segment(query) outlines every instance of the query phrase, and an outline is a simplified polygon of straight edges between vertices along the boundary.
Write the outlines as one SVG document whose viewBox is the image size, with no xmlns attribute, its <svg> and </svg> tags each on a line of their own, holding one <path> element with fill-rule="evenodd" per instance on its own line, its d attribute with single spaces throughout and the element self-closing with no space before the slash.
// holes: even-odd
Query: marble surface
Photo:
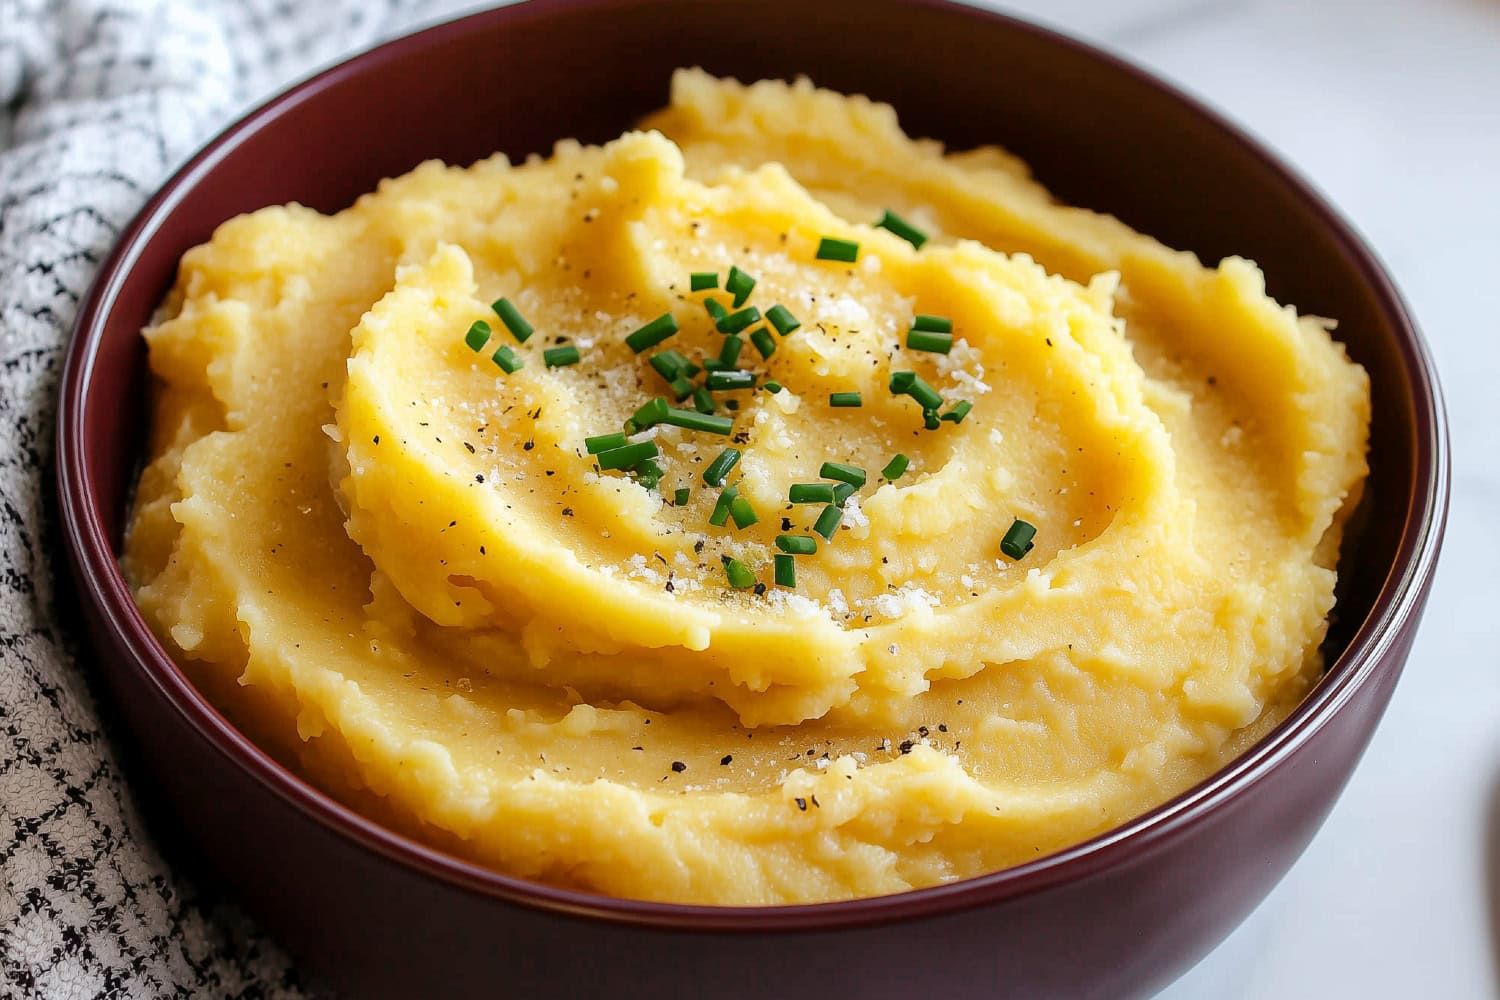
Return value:
<svg viewBox="0 0 1500 1000">
<path fill-rule="evenodd" d="M 1228 113 L 1299 169 L 1349 217 L 1390 267 L 1436 355 L 1452 427 L 1454 478 L 1447 540 L 1422 630 L 1393 702 L 1362 763 L 1323 829 L 1287 877 L 1233 937 L 1164 993 L 1162 1000 L 1308 998 L 1500 998 L 1500 444 L 1500 278 L 1500 2 L 1493 0 L 1012 0 L 994 6 L 1058 27 L 1132 58 Z"/>
</svg>

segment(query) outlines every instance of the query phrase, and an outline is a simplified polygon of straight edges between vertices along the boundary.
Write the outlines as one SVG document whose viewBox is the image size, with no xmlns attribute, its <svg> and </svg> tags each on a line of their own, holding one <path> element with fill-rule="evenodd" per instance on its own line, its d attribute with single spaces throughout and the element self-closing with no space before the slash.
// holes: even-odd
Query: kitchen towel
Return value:
<svg viewBox="0 0 1500 1000">
<path fill-rule="evenodd" d="M 191 152 L 244 111 L 286 84 L 361 48 L 454 13 L 461 4 L 442 0 L 0 0 L 0 997 L 90 1000 L 100 997 L 306 998 L 315 994 L 281 950 L 230 906 L 205 896 L 171 867 L 146 836 L 121 773 L 121 756 L 101 719 L 86 651 L 70 625 L 52 485 L 55 396 L 63 347 L 82 295 L 108 250 L 146 199 Z"/>
</svg>

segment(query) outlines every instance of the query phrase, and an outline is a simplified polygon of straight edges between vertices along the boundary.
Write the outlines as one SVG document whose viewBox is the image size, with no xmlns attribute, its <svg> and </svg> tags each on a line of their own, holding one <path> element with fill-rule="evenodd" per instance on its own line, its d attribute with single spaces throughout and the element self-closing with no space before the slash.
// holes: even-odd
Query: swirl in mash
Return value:
<svg viewBox="0 0 1500 1000">
<path fill-rule="evenodd" d="M 412 834 L 516 874 L 623 896 L 763 905 L 877 894 L 961 878 L 1033 858 L 1118 824 L 1207 776 L 1281 718 L 1317 675 L 1341 524 L 1365 473 L 1368 384 L 1320 323 L 1269 301 L 1254 265 L 1233 258 L 1211 271 L 1106 217 L 1056 205 L 1016 161 L 993 149 L 956 154 L 902 136 L 891 109 L 797 84 L 740 85 L 684 71 L 667 110 L 603 148 L 561 143 L 548 160 L 422 166 L 331 218 L 291 205 L 232 220 L 186 258 L 163 320 L 146 332 L 163 390 L 124 561 L 143 611 L 207 693 L 251 733 L 337 796 Z M 664 384 L 623 337 L 666 311 L 681 330 L 661 347 L 714 358 L 722 342 L 687 275 L 734 265 L 757 276 L 752 304 L 784 304 L 802 323 L 764 360 L 748 346 L 740 363 L 786 388 L 735 392 L 734 439 L 658 425 L 660 487 L 596 468 L 583 439 L 613 431 Z M 787 504 L 789 485 L 816 481 L 825 460 L 869 470 L 832 541 L 797 559 L 797 588 L 731 589 L 721 559 L 737 558 L 768 584 L 777 534 L 809 534 L 821 506 Z M 744 453 L 730 478 L 760 517 L 746 529 L 708 524 L 719 491 L 703 484 L 705 466 L 729 443 Z M 915 370 L 949 399 L 974 402 L 967 419 L 926 430 L 917 405 L 887 388 L 896 370 Z M 917 312 L 951 317 L 957 342 L 948 356 L 907 350 L 904 335 Z M 1000 540 L 1017 516 L 1038 526 L 1035 548 L 1017 562 L 1001 555 Z M 921 249 L 869 224 L 890 207 L 932 235 Z M 488 304 L 506 295 L 537 329 L 516 345 Z M 855 263 L 816 259 L 823 236 L 858 241 Z M 541 352 L 563 342 L 579 347 L 580 364 L 548 369 Z M 462 336 L 480 318 L 498 337 L 476 354 Z M 506 375 L 488 357 L 504 341 L 526 364 Z M 899 451 L 912 465 L 895 483 L 878 472 Z M 860 391 L 861 408 L 830 408 L 830 392 Z"/>
</svg>

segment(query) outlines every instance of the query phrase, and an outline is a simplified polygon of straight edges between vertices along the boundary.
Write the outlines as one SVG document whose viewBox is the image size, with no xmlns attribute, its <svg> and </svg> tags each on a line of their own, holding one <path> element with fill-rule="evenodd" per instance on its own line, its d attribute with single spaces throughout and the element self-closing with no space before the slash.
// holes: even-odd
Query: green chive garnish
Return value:
<svg viewBox="0 0 1500 1000">
<path fill-rule="evenodd" d="M 728 391 L 753 388 L 755 381 L 755 373 L 738 369 L 709 371 L 705 379 L 705 387 L 711 391 Z"/>
<path fill-rule="evenodd" d="M 800 327 L 800 321 L 783 305 L 777 304 L 766 312 L 766 318 L 781 336 L 785 337 Z"/>
<path fill-rule="evenodd" d="M 773 394 L 779 393 L 784 388 L 780 383 L 773 380 L 769 380 L 763 384 L 763 388 Z"/>
<path fill-rule="evenodd" d="M 544 364 L 548 367 L 557 367 L 570 366 L 576 364 L 580 361 L 580 353 L 576 345 L 564 345 L 544 350 L 543 355 Z"/>
<path fill-rule="evenodd" d="M 695 386 L 689 379 L 680 377 L 673 380 L 669 383 L 673 393 L 674 401 L 680 402 L 692 394 L 695 390 Z"/>
<path fill-rule="evenodd" d="M 482 320 L 476 320 L 470 327 L 465 336 L 465 342 L 472 351 L 478 352 L 485 346 L 491 336 L 492 330 L 488 323 Z"/>
<path fill-rule="evenodd" d="M 940 418 L 936 408 L 927 408 L 923 410 L 924 425 L 926 429 L 933 430 L 938 429 L 940 425 Z"/>
<path fill-rule="evenodd" d="M 714 526 L 724 526 L 730 515 L 730 505 L 739 492 L 736 486 L 730 486 L 721 492 L 709 517 L 709 523 Z"/>
<path fill-rule="evenodd" d="M 887 208 L 875 227 L 885 229 L 910 243 L 916 249 L 920 249 L 928 239 L 927 235 L 910 224 Z"/>
<path fill-rule="evenodd" d="M 690 276 L 690 290 L 694 292 L 718 288 L 718 272 L 692 272 Z"/>
<path fill-rule="evenodd" d="M 1018 561 L 1030 551 L 1034 544 L 1033 539 L 1036 533 L 1036 527 L 1024 520 L 1016 518 L 1004 536 L 1000 544 L 1001 551 L 1012 560 Z"/>
<path fill-rule="evenodd" d="M 706 388 L 700 387 L 695 389 L 692 396 L 695 410 L 704 414 L 711 414 L 715 412 L 716 406 L 714 399 Z"/>
<path fill-rule="evenodd" d="M 524 343 L 532 334 L 533 328 L 521 315 L 516 307 L 506 298 L 502 298 L 492 303 L 492 308 L 510 332 L 519 343 Z"/>
<path fill-rule="evenodd" d="M 669 349 L 658 352 L 650 357 L 649 362 L 654 370 L 669 382 L 687 374 L 684 369 L 688 364 L 686 357 L 674 350 Z"/>
<path fill-rule="evenodd" d="M 587 453 L 594 454 L 622 447 L 629 443 L 627 435 L 622 432 L 586 437 L 584 441 Z"/>
<path fill-rule="evenodd" d="M 823 510 L 815 523 L 813 530 L 827 541 L 831 541 L 841 522 L 844 512 L 838 507 L 831 504 Z"/>
<path fill-rule="evenodd" d="M 661 422 L 687 429 L 703 431 L 727 436 L 733 431 L 733 419 L 729 417 L 705 414 L 692 410 L 669 408 L 666 415 Z"/>
<path fill-rule="evenodd" d="M 742 529 L 757 523 L 758 518 L 746 497 L 738 495 L 732 499 L 730 506 L 731 516 L 737 528 Z"/>
<path fill-rule="evenodd" d="M 733 301 L 733 308 L 739 308 L 746 301 L 756 284 L 756 279 L 736 266 L 732 266 L 726 280 L 725 289 L 734 296 Z"/>
<path fill-rule="evenodd" d="M 716 322 L 723 319 L 727 314 L 727 309 L 718 301 L 710 296 L 704 299 L 705 309 Z"/>
<path fill-rule="evenodd" d="M 524 361 L 516 355 L 508 345 L 501 345 L 492 356 L 493 362 L 509 375 L 524 367 Z"/>
<path fill-rule="evenodd" d="M 782 552 L 795 555 L 809 555 L 817 552 L 817 543 L 814 538 L 799 535 L 779 534 L 775 540 L 775 544 Z"/>
<path fill-rule="evenodd" d="M 751 325 L 759 321 L 761 317 L 758 308 L 751 306 L 726 315 L 717 321 L 716 327 L 719 332 L 727 334 L 739 333 Z"/>
<path fill-rule="evenodd" d="M 703 361 L 703 369 L 710 372 L 725 370 L 733 368 L 734 366 L 725 364 L 717 358 L 708 358 Z"/>
<path fill-rule="evenodd" d="M 834 503 L 841 508 L 845 506 L 849 498 L 857 491 L 857 487 L 851 483 L 841 482 L 834 486 Z"/>
<path fill-rule="evenodd" d="M 947 354 L 951 351 L 953 340 L 952 334 L 932 331 L 920 330 L 914 326 L 908 333 L 906 344 L 908 349 Z"/>
<path fill-rule="evenodd" d="M 741 452 L 734 448 L 726 447 L 709 465 L 702 474 L 703 482 L 712 487 L 723 487 L 728 474 L 738 462 L 741 456 Z"/>
<path fill-rule="evenodd" d="M 857 258 L 859 246 L 856 241 L 827 237 L 823 237 L 820 241 L 816 254 L 817 259 L 847 262 L 854 262 Z"/>
<path fill-rule="evenodd" d="M 912 326 L 913 330 L 943 333 L 951 333 L 953 324 L 950 318 L 924 314 L 916 314 Z"/>
<path fill-rule="evenodd" d="M 900 478 L 909 467 L 909 458 L 903 454 L 897 453 L 882 470 L 882 477 L 889 481 L 894 481 Z"/>
<path fill-rule="evenodd" d="M 788 500 L 794 504 L 821 503 L 832 503 L 834 499 L 834 485 L 829 483 L 809 483 L 805 484 L 794 484 L 789 487 Z"/>
<path fill-rule="evenodd" d="M 687 505 L 690 501 L 691 491 L 689 487 L 678 487 L 674 493 L 674 505 L 679 507 Z"/>
<path fill-rule="evenodd" d="M 743 339 L 737 336 L 732 335 L 725 338 L 718 359 L 720 363 L 729 368 L 733 368 L 736 364 L 744 345 Z"/>
<path fill-rule="evenodd" d="M 665 313 L 626 336 L 625 341 L 636 354 L 661 342 L 678 332 L 679 328 L 675 317 L 669 313 Z"/>
<path fill-rule="evenodd" d="M 654 441 L 643 441 L 604 451 L 598 454 L 596 460 L 601 470 L 616 470 L 632 468 L 644 461 L 658 457 L 659 451 Z"/>
<path fill-rule="evenodd" d="M 755 584 L 755 576 L 743 563 L 736 559 L 731 558 L 725 560 L 724 564 L 726 575 L 730 585 L 736 589 L 747 589 Z"/>
<path fill-rule="evenodd" d="M 647 459 L 634 466 L 633 470 L 641 484 L 649 490 L 656 490 L 663 475 L 663 469 L 652 459 Z"/>
<path fill-rule="evenodd" d="M 776 350 L 776 342 L 768 330 L 762 326 L 751 332 L 749 337 L 752 343 L 764 359 L 769 359 Z"/>
<path fill-rule="evenodd" d="M 826 479 L 831 479 L 861 487 L 865 484 L 867 477 L 865 470 L 851 465 L 832 462 L 824 462 L 820 470 L 820 476 Z"/>
<path fill-rule="evenodd" d="M 791 555 L 778 554 L 773 557 L 774 571 L 774 581 L 777 586 L 792 589 L 796 588 L 795 563 Z"/>
<path fill-rule="evenodd" d="M 940 419 L 946 421 L 950 421 L 956 424 L 962 422 L 963 420 L 973 408 L 973 403 L 966 400 L 957 402 L 948 412 L 942 414 Z"/>
<path fill-rule="evenodd" d="M 666 399 L 658 396 L 644 404 L 633 414 L 628 422 L 638 430 L 643 430 L 664 421 L 671 410 Z"/>
<path fill-rule="evenodd" d="M 829 406 L 839 408 L 849 408 L 862 406 L 862 397 L 860 392 L 854 391 L 850 392 L 839 392 L 831 393 L 829 397 Z"/>
<path fill-rule="evenodd" d="M 907 393 L 925 409 L 935 409 L 941 406 L 943 401 L 941 395 L 917 375 Z"/>
<path fill-rule="evenodd" d="M 908 392 L 916 380 L 916 373 L 911 371 L 901 371 L 891 373 L 889 384 L 890 391 L 894 394 L 904 394 Z"/>
</svg>

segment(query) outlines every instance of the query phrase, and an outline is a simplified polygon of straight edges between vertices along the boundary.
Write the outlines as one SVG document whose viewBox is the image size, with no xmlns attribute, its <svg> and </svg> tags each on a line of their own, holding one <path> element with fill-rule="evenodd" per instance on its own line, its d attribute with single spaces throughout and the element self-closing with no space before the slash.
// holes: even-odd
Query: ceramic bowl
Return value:
<svg viewBox="0 0 1500 1000">
<path fill-rule="evenodd" d="M 1140 70 L 1070 39 L 978 9 L 918 0 L 766 0 L 537 0 L 468 17 L 383 45 L 288 90 L 215 138 L 151 200 L 111 253 L 81 308 L 60 388 L 58 485 L 66 542 L 98 669 L 138 748 L 137 785 L 159 791 L 164 828 L 178 831 L 289 950 L 348 997 L 612 995 L 618 997 L 1123 997 L 1159 989 L 1213 947 L 1266 895 L 1312 838 L 1356 764 L 1397 682 L 1425 601 L 1444 523 L 1448 485 L 1447 435 L 1432 362 L 1390 280 L 1364 244 L 1312 189 L 1230 123 Z M 1024 157 L 1062 200 L 1114 213 L 1136 228 L 1211 261 L 1234 252 L 1259 261 L 1275 298 L 1339 320 L 1338 335 L 1373 380 L 1372 475 L 1343 549 L 1339 601 L 1325 676 L 1297 710 L 1254 748 L 1208 780 L 1126 825 L 1065 851 L 980 878 L 893 896 L 802 907 L 714 908 L 603 898 L 511 879 L 389 832 L 318 792 L 250 743 L 194 689 L 136 612 L 116 562 L 127 499 L 143 448 L 149 381 L 139 332 L 171 283 L 179 256 L 235 214 L 294 200 L 330 212 L 428 157 L 464 164 L 500 149 L 517 158 L 568 136 L 603 142 L 666 100 L 670 71 L 687 64 L 748 80 L 811 74 L 819 84 L 893 103 L 908 131 L 959 147 L 998 142 Z"/>
</svg>

